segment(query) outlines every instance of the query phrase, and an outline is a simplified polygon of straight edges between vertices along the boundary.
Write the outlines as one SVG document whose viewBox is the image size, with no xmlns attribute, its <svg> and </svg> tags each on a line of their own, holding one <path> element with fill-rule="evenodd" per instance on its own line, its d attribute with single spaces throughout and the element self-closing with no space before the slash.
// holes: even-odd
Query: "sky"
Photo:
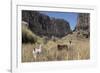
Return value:
<svg viewBox="0 0 100 73">
<path fill-rule="evenodd" d="M 50 12 L 44 11 L 40 12 L 44 14 L 45 14 L 51 17 L 63 19 L 69 22 L 70 26 L 72 30 L 74 29 L 77 23 L 77 19 L 78 13 L 68 12 L 52 12 L 48 11 Z"/>
</svg>

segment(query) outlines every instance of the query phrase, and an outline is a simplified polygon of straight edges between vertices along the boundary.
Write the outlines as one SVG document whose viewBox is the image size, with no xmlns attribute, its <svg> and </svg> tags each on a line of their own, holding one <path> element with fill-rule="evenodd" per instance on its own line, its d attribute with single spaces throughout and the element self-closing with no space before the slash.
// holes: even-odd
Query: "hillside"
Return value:
<svg viewBox="0 0 100 73">
<path fill-rule="evenodd" d="M 39 44 L 23 44 L 22 47 L 23 51 L 22 49 L 22 62 L 32 62 L 47 61 L 54 61 L 69 60 L 86 60 L 90 59 L 90 50 L 89 39 L 84 39 L 86 38 L 82 39 L 79 39 L 75 36 L 73 36 L 76 35 L 76 33 L 72 33 L 75 34 L 73 35 L 68 35 L 66 36 L 61 39 L 57 39 L 56 41 L 52 40 L 48 40 L 45 45 L 45 42 L 44 44 L 45 39 L 41 41 L 41 42 L 43 46 L 42 45 L 43 50 L 41 54 L 40 53 L 35 61 L 35 58 L 34 58 L 32 53 L 33 47 L 35 47 Z M 59 51 L 57 47 L 58 44 L 63 45 L 67 45 L 69 46 L 68 50 L 67 48 L 62 49 L 64 50 Z M 69 44 L 69 41 L 71 38 L 72 44 Z"/>
</svg>

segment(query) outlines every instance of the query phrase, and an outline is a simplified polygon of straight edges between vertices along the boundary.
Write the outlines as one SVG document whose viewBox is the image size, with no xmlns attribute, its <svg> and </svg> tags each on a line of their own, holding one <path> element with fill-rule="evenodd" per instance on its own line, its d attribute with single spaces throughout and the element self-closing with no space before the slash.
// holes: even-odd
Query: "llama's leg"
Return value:
<svg viewBox="0 0 100 73">
<path fill-rule="evenodd" d="M 37 57 L 37 56 L 38 55 L 34 54 L 33 53 L 34 61 L 36 61 Z"/>
</svg>

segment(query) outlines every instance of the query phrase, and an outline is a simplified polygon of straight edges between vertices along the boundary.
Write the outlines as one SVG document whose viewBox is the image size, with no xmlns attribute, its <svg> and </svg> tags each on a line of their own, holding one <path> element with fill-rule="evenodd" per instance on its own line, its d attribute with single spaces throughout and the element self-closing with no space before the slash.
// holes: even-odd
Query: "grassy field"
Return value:
<svg viewBox="0 0 100 73">
<path fill-rule="evenodd" d="M 89 38 L 78 38 L 76 37 L 76 33 L 72 33 L 74 34 L 70 34 L 60 39 L 56 39 L 56 41 L 52 40 L 52 39 L 45 42 L 45 39 L 43 38 L 39 38 L 38 42 L 37 42 L 34 44 L 22 44 L 22 62 L 32 62 L 47 61 L 54 61 L 69 60 L 85 60 L 90 59 L 90 44 L 89 40 L 90 42 Z M 34 48 L 39 44 L 37 43 L 41 43 L 42 45 L 42 53 L 36 56 L 38 57 L 35 59 L 32 53 L 33 49 Z M 64 45 L 62 44 L 64 44 L 69 46 L 68 50 L 66 50 L 66 48 L 60 51 L 57 49 L 57 45 L 60 44 Z M 71 39 L 72 43 L 70 46 L 69 42 L 69 39 L 70 41 Z"/>
</svg>

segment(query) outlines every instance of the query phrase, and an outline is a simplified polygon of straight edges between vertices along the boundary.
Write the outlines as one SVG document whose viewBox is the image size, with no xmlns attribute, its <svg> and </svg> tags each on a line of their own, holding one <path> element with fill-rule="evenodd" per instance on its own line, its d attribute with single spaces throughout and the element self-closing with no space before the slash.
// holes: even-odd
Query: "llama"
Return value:
<svg viewBox="0 0 100 73">
<path fill-rule="evenodd" d="M 38 53 L 39 55 L 42 51 L 42 45 L 40 44 L 38 48 L 34 48 L 32 54 L 33 52 L 33 55 L 35 59 L 36 60 Z"/>
<path fill-rule="evenodd" d="M 65 49 L 65 47 L 67 51 L 68 49 L 68 45 L 62 45 L 58 44 L 57 47 L 59 51 Z"/>
<path fill-rule="evenodd" d="M 64 44 L 62 45 L 58 44 L 57 47 L 58 51 L 65 49 L 68 51 L 72 49 L 72 41 L 70 39 L 68 44 Z"/>
</svg>

